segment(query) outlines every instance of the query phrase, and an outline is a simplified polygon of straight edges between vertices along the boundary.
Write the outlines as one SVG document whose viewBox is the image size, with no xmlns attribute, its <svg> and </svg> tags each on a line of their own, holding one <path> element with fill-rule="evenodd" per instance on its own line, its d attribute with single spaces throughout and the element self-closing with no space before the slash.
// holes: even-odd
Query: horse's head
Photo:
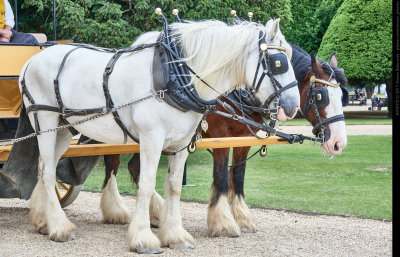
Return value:
<svg viewBox="0 0 400 257">
<path fill-rule="evenodd" d="M 287 42 L 281 32 L 279 26 L 280 19 L 268 21 L 265 27 L 259 26 L 259 34 L 255 44 L 249 50 L 249 57 L 247 61 L 247 66 L 246 75 L 247 85 L 251 85 L 253 91 L 263 105 L 270 108 L 274 108 L 278 107 L 277 119 L 283 121 L 294 118 L 300 105 L 300 99 L 297 87 L 297 83 L 293 69 L 290 61 L 292 53 L 291 47 Z"/>
<path fill-rule="evenodd" d="M 308 121 L 314 126 L 313 133 L 323 139 L 323 148 L 328 154 L 335 155 L 341 154 L 342 150 L 347 144 L 347 138 L 343 112 L 342 107 L 348 104 L 348 92 L 346 87 L 347 81 L 342 70 L 337 67 L 337 58 L 335 53 L 331 55 L 329 63 L 320 63 L 312 53 L 311 58 L 311 70 L 305 78 L 299 87 L 301 98 L 301 108 Z"/>
<path fill-rule="evenodd" d="M 266 26 L 247 22 L 240 22 L 230 25 L 217 21 L 211 21 L 176 23 L 171 24 L 176 39 L 181 43 L 184 59 L 187 63 L 202 79 L 192 75 L 192 81 L 200 97 L 207 100 L 214 99 L 224 93 L 232 90 L 239 85 L 244 89 L 245 85 L 251 86 L 254 94 L 262 106 L 276 108 L 275 103 L 278 107 L 277 119 L 284 121 L 294 117 L 300 105 L 300 97 L 297 87 L 297 83 L 290 60 L 291 52 L 291 47 L 286 41 L 279 28 L 279 19 L 269 21 Z M 206 86 L 203 81 L 207 82 L 210 86 Z"/>
</svg>

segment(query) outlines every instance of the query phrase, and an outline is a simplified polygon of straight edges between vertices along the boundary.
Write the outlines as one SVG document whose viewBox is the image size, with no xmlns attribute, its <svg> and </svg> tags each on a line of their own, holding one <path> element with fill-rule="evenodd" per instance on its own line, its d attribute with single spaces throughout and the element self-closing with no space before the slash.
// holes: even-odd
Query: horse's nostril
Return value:
<svg viewBox="0 0 400 257">
<path fill-rule="evenodd" d="M 339 147 L 337 142 L 334 146 L 334 150 L 337 151 L 339 150 Z"/>
</svg>

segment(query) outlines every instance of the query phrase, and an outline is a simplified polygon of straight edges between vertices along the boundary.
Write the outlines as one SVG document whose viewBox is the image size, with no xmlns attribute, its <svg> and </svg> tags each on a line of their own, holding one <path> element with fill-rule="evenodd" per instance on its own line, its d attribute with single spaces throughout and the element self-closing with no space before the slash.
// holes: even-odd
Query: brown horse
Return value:
<svg viewBox="0 0 400 257">
<path fill-rule="evenodd" d="M 342 107 L 348 103 L 347 81 L 342 69 L 337 68 L 337 58 L 335 53 L 331 55 L 329 63 L 318 61 L 313 54 L 311 56 L 299 47 L 292 45 L 293 51 L 292 62 L 301 96 L 301 110 L 306 119 L 314 126 L 313 133 L 324 139 L 323 149 L 333 155 L 340 154 L 347 143 Z M 255 227 L 248 208 L 244 200 L 244 182 L 246 161 L 250 147 L 237 147 L 233 149 L 232 167 L 228 167 L 229 154 L 230 148 L 218 149 L 213 149 L 212 153 L 214 162 L 213 171 L 213 190 L 209 204 L 207 223 L 209 236 L 228 236 L 233 237 L 238 236 L 243 232 L 255 232 Z M 207 116 L 209 127 L 206 133 L 203 133 L 203 137 L 219 137 L 248 136 L 252 135 L 247 126 L 230 119 L 212 113 Z M 116 188 L 115 176 L 118 170 L 119 160 L 119 155 L 105 156 L 106 174 L 103 192 L 113 190 L 115 195 L 119 194 Z M 151 203 L 150 211 L 151 221 L 153 225 L 157 224 L 163 200 L 161 196 L 154 192 Z M 128 165 L 129 170 L 134 181 L 137 185 L 140 169 L 139 154 L 134 154 Z M 107 222 L 128 222 L 129 218 L 122 215 L 118 218 L 113 214 L 109 215 L 105 214 L 103 219 Z M 249 117 L 255 121 L 262 122 L 261 116 L 256 113 L 247 113 Z M 217 110 L 224 111 L 219 105 Z M 223 102 L 228 100 L 222 97 Z M 235 112 L 240 113 L 237 107 Z"/>
</svg>

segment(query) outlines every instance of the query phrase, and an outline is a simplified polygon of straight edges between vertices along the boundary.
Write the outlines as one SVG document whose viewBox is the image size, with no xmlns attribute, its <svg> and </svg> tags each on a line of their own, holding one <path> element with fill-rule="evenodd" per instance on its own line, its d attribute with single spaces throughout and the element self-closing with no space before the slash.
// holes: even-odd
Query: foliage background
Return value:
<svg viewBox="0 0 400 257">
<path fill-rule="evenodd" d="M 345 71 L 350 84 L 373 89 L 376 84 L 386 83 L 388 95 L 391 99 L 392 56 L 392 2 L 388 0 L 345 0 L 336 13 L 323 37 L 318 55 L 324 58 L 328 58 L 333 51 L 336 51 L 341 66 Z"/>
<path fill-rule="evenodd" d="M 98 0 L 56 0 L 57 39 L 72 39 L 76 42 L 82 42 L 107 47 L 125 47 L 131 44 L 138 35 L 151 30 L 161 29 L 162 25 L 154 11 L 159 6 L 170 23 L 176 20 L 171 13 L 174 8 L 179 10 L 181 19 L 193 20 L 212 19 L 226 20 L 230 18 L 230 10 L 236 9 L 239 17 L 247 19 L 247 12 L 252 11 L 258 22 L 265 23 L 271 18 L 280 18 L 282 27 L 288 26 L 292 19 L 289 0 L 272 0 L 256 1 L 246 0 L 242 1 L 234 0 L 223 1 L 217 0 L 174 1 L 170 0 L 163 1 L 157 0 L 153 1 L 143 0 L 116 0 L 112 1 Z M 20 31 L 39 32 L 47 34 L 48 38 L 53 38 L 53 0 L 26 0 L 20 6 Z"/>
<path fill-rule="evenodd" d="M 313 52 L 317 53 L 319 47 L 323 36 L 337 10 L 342 4 L 343 0 L 291 0 L 291 11 L 293 19 L 290 25 L 287 29 L 283 29 L 283 32 L 287 40 L 299 46 L 309 53 Z"/>
</svg>

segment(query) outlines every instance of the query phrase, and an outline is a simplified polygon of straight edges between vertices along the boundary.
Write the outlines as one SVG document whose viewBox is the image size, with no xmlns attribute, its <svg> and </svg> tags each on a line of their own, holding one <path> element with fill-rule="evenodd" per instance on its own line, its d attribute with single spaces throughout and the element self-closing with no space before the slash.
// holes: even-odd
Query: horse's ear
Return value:
<svg viewBox="0 0 400 257">
<path fill-rule="evenodd" d="M 333 52 L 331 56 L 330 55 L 330 59 L 329 61 L 331 66 L 333 67 L 337 67 L 338 63 L 337 56 L 336 57 L 336 52 Z"/>
<path fill-rule="evenodd" d="M 271 27 L 271 23 L 272 24 L 274 20 L 272 19 L 268 20 L 268 21 L 265 26 L 267 28 Z"/>
<path fill-rule="evenodd" d="M 314 51 L 311 55 L 311 62 L 312 70 L 315 72 L 321 69 L 322 67 L 319 61 L 317 61 L 316 57 L 314 53 Z"/>
<path fill-rule="evenodd" d="M 278 33 L 280 30 L 279 26 L 280 18 L 277 19 L 272 21 L 271 28 L 269 35 L 269 40 L 272 41 Z M 269 25 L 268 23 L 270 22 L 268 22 L 267 25 Z"/>
</svg>

